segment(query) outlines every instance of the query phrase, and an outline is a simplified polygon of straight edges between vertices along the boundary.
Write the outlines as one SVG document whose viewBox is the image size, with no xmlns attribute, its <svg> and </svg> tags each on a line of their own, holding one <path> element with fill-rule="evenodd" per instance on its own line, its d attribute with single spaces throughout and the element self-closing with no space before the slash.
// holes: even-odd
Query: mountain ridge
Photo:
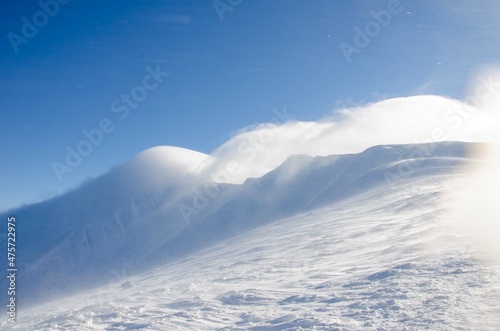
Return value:
<svg viewBox="0 0 500 331">
<path fill-rule="evenodd" d="M 24 284 L 19 297 L 29 297 L 33 303 L 58 291 L 60 295 L 78 289 L 97 286 L 113 276 L 108 271 L 124 267 L 131 273 L 181 258 L 219 242 L 296 213 L 310 210 L 351 197 L 380 185 L 389 184 L 387 173 L 391 171 L 402 179 L 414 177 L 415 173 L 398 173 L 399 165 L 415 163 L 413 171 L 424 171 L 423 175 L 429 176 L 460 168 L 461 164 L 466 162 L 467 143 L 442 142 L 434 144 L 406 145 L 386 145 L 369 148 L 362 153 L 315 157 L 307 156 L 292 156 L 280 166 L 261 177 L 250 179 L 239 185 L 199 181 L 195 172 L 187 172 L 186 176 L 170 174 L 163 180 L 139 183 L 124 181 L 120 175 L 128 173 L 127 163 L 67 194 L 48 201 L 25 207 L 9 213 L 19 219 L 18 235 L 22 239 L 19 245 L 19 278 Z M 192 220 L 185 221 L 178 207 L 185 204 L 194 209 L 193 198 L 207 182 L 218 193 L 208 199 Z M 198 160 L 204 161 L 209 156 L 197 155 Z M 422 150 L 433 151 L 426 154 Z"/>
</svg>

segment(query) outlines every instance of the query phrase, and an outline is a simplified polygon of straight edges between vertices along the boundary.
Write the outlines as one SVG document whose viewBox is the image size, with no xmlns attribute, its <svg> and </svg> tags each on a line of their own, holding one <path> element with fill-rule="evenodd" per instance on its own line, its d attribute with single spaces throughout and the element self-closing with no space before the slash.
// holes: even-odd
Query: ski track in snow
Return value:
<svg viewBox="0 0 500 331">
<path fill-rule="evenodd" d="M 454 175 L 442 175 L 416 179 L 409 179 L 397 185 L 381 187 L 353 198 L 270 224 L 219 244 L 184 260 L 131 277 L 117 273 L 116 281 L 107 286 L 19 312 L 17 329 L 24 330 L 308 330 L 495 330 L 500 323 L 494 317 L 500 315 L 500 297 L 499 290 L 500 268 L 482 260 L 473 239 L 454 231 L 453 220 L 447 219 L 442 203 L 458 178 Z M 8 328 L 4 321 L 1 327 Z"/>
</svg>

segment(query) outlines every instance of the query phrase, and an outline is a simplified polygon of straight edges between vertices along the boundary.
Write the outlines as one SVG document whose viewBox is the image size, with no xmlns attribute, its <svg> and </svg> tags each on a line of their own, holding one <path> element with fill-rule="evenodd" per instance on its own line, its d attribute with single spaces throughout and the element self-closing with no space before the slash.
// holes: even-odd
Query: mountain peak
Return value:
<svg viewBox="0 0 500 331">
<path fill-rule="evenodd" d="M 149 148 L 139 153 L 130 161 L 130 165 L 137 166 L 141 165 L 151 167 L 165 167 L 184 171 L 190 173 L 197 173 L 212 157 L 206 154 L 184 148 L 172 146 L 157 146 L 155 147 Z"/>
<path fill-rule="evenodd" d="M 188 149 L 172 146 L 156 146 L 145 150 L 139 153 L 122 167 L 122 171 L 121 176 L 129 176 L 135 178 L 139 178 L 146 182 L 164 182 L 164 180 L 170 181 L 174 180 L 176 181 L 185 176 L 194 176 L 199 175 L 206 166 L 213 162 L 213 157 L 209 155 Z"/>
</svg>

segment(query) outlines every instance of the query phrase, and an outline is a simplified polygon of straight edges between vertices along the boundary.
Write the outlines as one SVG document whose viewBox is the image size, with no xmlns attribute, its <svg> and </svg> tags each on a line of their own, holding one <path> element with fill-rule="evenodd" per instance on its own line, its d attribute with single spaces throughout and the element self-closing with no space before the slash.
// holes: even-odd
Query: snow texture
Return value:
<svg viewBox="0 0 500 331">
<path fill-rule="evenodd" d="M 448 197 L 460 185 L 465 169 L 479 162 L 466 156 L 469 144 L 455 142 L 376 146 L 357 154 L 322 156 L 294 155 L 280 166 L 259 178 L 249 178 L 240 185 L 211 181 L 202 170 L 215 161 L 212 156 L 173 147 L 158 147 L 143 152 L 131 161 L 65 195 L 11 212 L 18 220 L 18 254 L 20 311 L 17 328 L 23 330 L 321 330 L 496 329 L 500 312 L 499 267 L 483 260 L 476 239 L 461 233 L 447 213 Z M 195 211 L 187 218 L 180 205 Z"/>
</svg>

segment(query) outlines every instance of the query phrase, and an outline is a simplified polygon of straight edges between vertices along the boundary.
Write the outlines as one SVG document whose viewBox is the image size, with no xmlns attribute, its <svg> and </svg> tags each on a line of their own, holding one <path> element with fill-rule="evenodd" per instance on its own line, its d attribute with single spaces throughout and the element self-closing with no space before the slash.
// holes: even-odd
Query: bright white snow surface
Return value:
<svg viewBox="0 0 500 331">
<path fill-rule="evenodd" d="M 160 147 L 143 153 L 129 163 L 61 197 L 15 211 L 18 227 L 18 289 L 19 312 L 17 330 L 291 330 L 310 329 L 329 330 L 498 329 L 500 268 L 484 257 L 480 237 L 468 235 L 448 213 L 454 193 L 463 181 L 463 169 L 480 162 L 466 157 L 469 144 L 444 142 L 429 144 L 376 146 L 358 154 L 319 156 L 296 155 L 262 177 L 247 180 L 241 185 L 207 182 L 200 186 L 200 164 L 211 164 L 211 157 L 182 149 Z M 13 327 L 6 322 L 1 322 L 5 330 Z"/>
<path fill-rule="evenodd" d="M 402 181 L 377 187 L 348 199 L 271 223 L 237 237 L 225 241 L 182 260 L 129 278 L 123 269 L 115 269 L 115 278 L 107 286 L 31 309 L 21 313 L 19 329 L 30 330 L 326 330 L 496 330 L 500 312 L 498 282 L 500 274 L 499 268 L 483 260 L 476 250 L 477 242 L 455 230 L 454 221 L 446 217 L 443 207 L 448 192 L 453 192 L 462 175 L 445 172 L 418 177 L 412 176 Z"/>
</svg>

